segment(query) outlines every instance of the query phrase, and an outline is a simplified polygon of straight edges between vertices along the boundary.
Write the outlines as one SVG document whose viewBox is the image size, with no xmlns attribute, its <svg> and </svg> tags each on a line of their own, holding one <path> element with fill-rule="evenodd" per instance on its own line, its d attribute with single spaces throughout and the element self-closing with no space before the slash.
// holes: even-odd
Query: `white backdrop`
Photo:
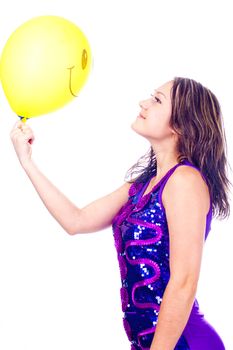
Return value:
<svg viewBox="0 0 233 350">
<path fill-rule="evenodd" d="M 49 178 L 80 207 L 120 186 L 127 170 L 148 148 L 148 144 L 131 130 L 130 125 L 139 112 L 138 101 L 148 96 L 155 88 L 175 76 L 183 76 L 195 79 L 207 86 L 216 94 L 221 103 L 224 116 L 229 147 L 229 159 L 232 163 L 232 137 L 233 127 L 231 121 L 233 113 L 232 100 L 233 57 L 231 45 L 233 28 L 230 1 L 207 1 L 107 0 L 68 0 L 64 1 L 54 0 L 8 0 L 0 10 L 0 51 L 13 30 L 27 20 L 35 16 L 48 14 L 63 16 L 79 25 L 90 41 L 94 59 L 93 68 L 88 81 L 78 98 L 59 111 L 28 121 L 36 136 L 33 152 L 34 160 Z M 111 228 L 95 234 L 70 236 L 65 233 L 44 208 L 18 162 L 8 135 L 17 118 L 10 108 L 1 89 L 0 92 L 0 158 L 1 162 L 0 183 L 0 205 L 1 209 L 0 234 L 0 349 L 5 350 L 84 350 L 97 349 L 126 350 L 130 348 L 123 329 L 119 292 L 120 281 Z M 207 318 L 220 333 L 228 350 L 233 348 L 231 321 L 233 311 L 231 273 L 233 240 L 232 217 L 226 222 L 214 221 L 205 249 L 198 292 L 199 303 Z"/>
</svg>

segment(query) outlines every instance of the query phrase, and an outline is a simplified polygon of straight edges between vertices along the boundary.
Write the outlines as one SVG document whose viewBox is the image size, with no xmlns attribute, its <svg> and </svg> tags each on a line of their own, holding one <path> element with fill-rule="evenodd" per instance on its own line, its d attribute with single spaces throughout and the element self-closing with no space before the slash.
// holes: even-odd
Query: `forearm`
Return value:
<svg viewBox="0 0 233 350">
<path fill-rule="evenodd" d="M 158 321 L 156 328 L 155 334 L 151 345 L 150 350 L 173 350 L 179 339 L 185 327 L 189 317 L 191 311 L 195 296 L 196 289 L 193 285 L 179 286 L 173 284 L 169 282 L 165 291 L 159 314 Z"/>
<path fill-rule="evenodd" d="M 67 233 L 71 234 L 75 234 L 75 227 L 79 217 L 81 210 L 77 208 L 74 204 L 49 181 L 37 167 L 31 159 L 22 165 L 22 166 L 34 187 L 41 199 L 44 204 L 48 210 L 51 214 L 64 229 Z"/>
</svg>

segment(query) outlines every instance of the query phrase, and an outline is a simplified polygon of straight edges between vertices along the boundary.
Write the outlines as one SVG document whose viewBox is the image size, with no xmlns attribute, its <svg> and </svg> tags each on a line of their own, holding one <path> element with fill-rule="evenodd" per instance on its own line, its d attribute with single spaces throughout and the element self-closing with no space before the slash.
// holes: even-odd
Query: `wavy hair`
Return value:
<svg viewBox="0 0 233 350">
<path fill-rule="evenodd" d="M 187 160 L 199 169 L 205 178 L 208 186 L 212 203 L 212 211 L 214 216 L 222 219 L 228 217 L 230 213 L 230 207 L 228 197 L 230 186 L 231 185 L 227 174 L 228 165 L 227 160 L 227 147 L 223 121 L 220 105 L 215 95 L 208 89 L 194 80 L 186 78 L 176 77 L 173 81 L 173 85 L 171 91 L 171 97 L 172 109 L 170 121 L 171 128 L 177 133 L 178 137 L 177 150 L 179 155 L 178 162 Z M 147 153 L 139 159 L 137 163 L 130 168 L 126 174 L 126 178 L 130 178 L 130 182 L 143 182 L 151 176 L 157 175 L 157 165 L 156 156 L 151 146 Z"/>
</svg>

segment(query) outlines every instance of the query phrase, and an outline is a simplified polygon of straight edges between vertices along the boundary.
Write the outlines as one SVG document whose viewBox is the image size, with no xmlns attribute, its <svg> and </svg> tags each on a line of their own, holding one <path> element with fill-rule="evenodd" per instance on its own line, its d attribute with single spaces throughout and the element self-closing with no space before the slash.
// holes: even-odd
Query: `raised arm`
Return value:
<svg viewBox="0 0 233 350">
<path fill-rule="evenodd" d="M 193 168 L 185 166 L 180 166 L 174 173 L 168 181 L 164 189 L 162 198 L 166 213 L 168 223 L 170 242 L 170 279 L 164 293 L 155 334 L 150 350 L 173 350 L 181 335 L 188 320 L 195 297 L 199 276 L 206 224 L 206 216 L 209 209 L 210 203 L 208 188 L 199 172 Z"/>
<path fill-rule="evenodd" d="M 112 219 L 126 201 L 128 197 L 128 190 L 130 185 L 126 183 L 112 193 L 97 200 L 88 205 L 83 208 L 79 208 L 75 205 L 60 191 L 55 187 L 37 167 L 31 158 L 32 150 L 32 144 L 34 140 L 34 136 L 32 131 L 28 125 L 18 122 L 11 132 L 11 138 L 18 158 L 22 166 L 47 209 L 63 228 L 68 233 L 72 235 L 78 233 L 85 233 L 94 232 L 105 228 L 111 225 Z"/>
</svg>

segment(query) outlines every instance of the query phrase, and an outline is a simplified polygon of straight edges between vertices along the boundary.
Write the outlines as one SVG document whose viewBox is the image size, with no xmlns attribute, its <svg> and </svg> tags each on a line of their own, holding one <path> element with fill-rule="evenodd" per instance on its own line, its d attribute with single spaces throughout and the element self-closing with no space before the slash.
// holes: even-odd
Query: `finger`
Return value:
<svg viewBox="0 0 233 350">
<path fill-rule="evenodd" d="M 22 121 L 19 127 L 23 132 L 27 132 L 28 131 L 32 132 L 32 130 L 30 126 L 25 124 L 26 123 L 22 123 Z"/>
<path fill-rule="evenodd" d="M 31 128 L 29 127 L 25 127 L 27 128 L 24 128 L 20 131 L 23 132 L 25 134 L 29 134 L 33 135 L 33 132 Z"/>
<path fill-rule="evenodd" d="M 20 128 L 23 124 L 23 122 L 21 121 L 17 121 L 14 125 L 13 129 L 14 128 Z"/>
<path fill-rule="evenodd" d="M 27 140 L 30 144 L 32 144 L 35 138 L 33 132 L 32 133 L 31 129 L 27 129 L 29 130 L 25 130 L 23 133 L 25 136 Z"/>
<path fill-rule="evenodd" d="M 12 138 L 16 136 L 18 137 L 18 136 L 22 135 L 22 131 L 19 129 L 13 129 L 10 134 L 11 138 Z"/>
<path fill-rule="evenodd" d="M 16 129 L 12 129 L 10 133 L 11 136 L 18 134 L 18 135 L 23 134 L 23 132 L 21 128 L 14 128 Z"/>
<path fill-rule="evenodd" d="M 28 126 L 24 125 L 26 124 L 21 123 L 19 124 L 18 125 L 15 129 L 12 130 L 18 130 L 23 133 L 28 133 L 28 132 L 32 133 L 32 129 Z"/>
<path fill-rule="evenodd" d="M 34 139 L 34 136 L 32 132 L 30 130 L 26 132 L 21 131 L 23 130 L 18 129 L 14 129 L 13 131 L 12 129 L 11 135 L 10 135 L 13 142 L 21 141 L 28 142 L 30 138 L 33 142 Z"/>
</svg>

